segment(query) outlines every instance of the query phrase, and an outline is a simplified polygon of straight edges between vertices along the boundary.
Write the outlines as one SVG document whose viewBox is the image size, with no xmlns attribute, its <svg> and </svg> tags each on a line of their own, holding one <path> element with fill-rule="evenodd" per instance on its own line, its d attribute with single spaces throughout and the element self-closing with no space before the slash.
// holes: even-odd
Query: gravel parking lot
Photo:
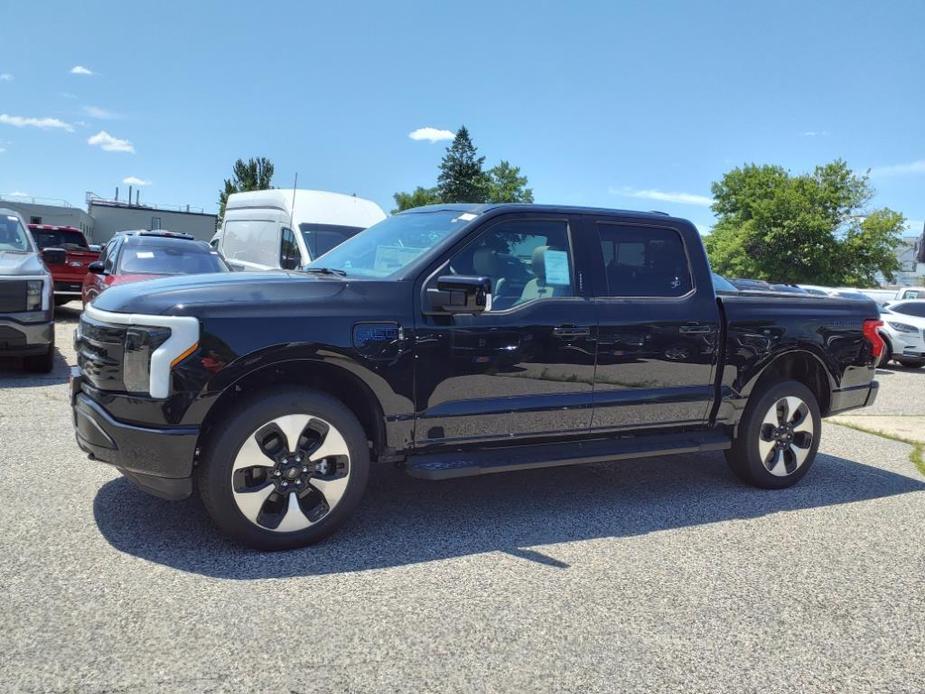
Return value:
<svg viewBox="0 0 925 694">
<path fill-rule="evenodd" d="M 806 480 L 790 490 L 771 492 L 744 487 L 727 472 L 722 455 L 712 454 L 534 471 L 443 482 L 416 481 L 391 468 L 375 470 L 361 511 L 337 535 L 315 548 L 276 554 L 252 553 L 218 538 L 196 499 L 174 504 L 143 495 L 104 464 L 89 462 L 73 442 L 66 379 L 77 308 L 64 307 L 58 313 L 59 368 L 46 378 L 21 373 L 13 362 L 0 362 L 0 489 L 2 610 L 0 688 L 7 691 L 416 691 L 786 691 L 924 691 L 925 672 L 925 480 L 909 460 L 910 446 L 828 423 L 820 455 Z M 882 374 L 879 414 L 925 414 L 925 371 L 895 370 Z"/>
</svg>

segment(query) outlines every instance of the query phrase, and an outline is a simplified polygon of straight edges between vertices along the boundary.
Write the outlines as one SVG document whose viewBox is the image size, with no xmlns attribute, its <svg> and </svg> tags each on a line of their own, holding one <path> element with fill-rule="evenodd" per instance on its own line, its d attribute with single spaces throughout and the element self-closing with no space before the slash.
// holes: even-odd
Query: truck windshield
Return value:
<svg viewBox="0 0 925 694">
<path fill-rule="evenodd" d="M 2 215 L 0 218 L 0 252 L 28 252 L 32 250 L 25 229 L 17 216 L 9 215 Z"/>
<path fill-rule="evenodd" d="M 345 241 L 307 266 L 340 270 L 348 275 L 366 277 L 385 277 L 398 275 L 416 259 L 437 245 L 453 232 L 474 219 L 475 215 L 455 210 L 432 211 L 397 215 L 386 219 Z"/>
<path fill-rule="evenodd" d="M 32 232 L 34 240 L 40 249 L 52 247 L 69 249 L 88 249 L 88 245 L 84 236 L 81 232 L 76 230 L 58 229 L 51 230 L 45 229 L 33 229 Z"/>
</svg>

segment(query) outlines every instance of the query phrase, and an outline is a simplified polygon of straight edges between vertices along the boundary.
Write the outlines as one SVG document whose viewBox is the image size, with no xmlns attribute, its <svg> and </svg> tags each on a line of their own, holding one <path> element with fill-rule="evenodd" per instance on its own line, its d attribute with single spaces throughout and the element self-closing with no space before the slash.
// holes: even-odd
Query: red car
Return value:
<svg viewBox="0 0 925 694">
<path fill-rule="evenodd" d="M 98 260 L 89 266 L 89 271 L 83 281 L 82 296 L 84 306 L 110 286 L 174 275 L 226 272 L 231 271 L 220 255 L 204 241 L 199 241 L 190 235 L 160 230 L 152 231 L 127 231 L 118 233 L 105 246 Z"/>
<path fill-rule="evenodd" d="M 77 228 L 69 226 L 59 226 L 40 224 L 29 224 L 28 228 L 37 246 L 43 251 L 47 248 L 62 248 L 66 255 L 63 262 L 53 263 L 45 259 L 45 263 L 52 275 L 54 288 L 54 301 L 56 306 L 81 297 L 83 280 L 88 272 L 89 265 L 98 259 L 100 252 L 89 245 L 83 233 Z"/>
</svg>

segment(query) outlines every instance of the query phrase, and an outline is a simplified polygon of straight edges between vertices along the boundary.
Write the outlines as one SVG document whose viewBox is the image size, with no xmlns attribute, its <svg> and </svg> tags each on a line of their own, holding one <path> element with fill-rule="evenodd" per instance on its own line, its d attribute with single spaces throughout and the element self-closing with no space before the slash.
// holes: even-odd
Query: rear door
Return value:
<svg viewBox="0 0 925 694">
<path fill-rule="evenodd" d="M 591 274 L 599 330 L 592 430 L 700 425 L 706 422 L 712 401 L 714 371 L 717 361 L 720 320 L 707 262 L 695 228 L 668 219 L 664 225 L 645 220 L 600 216 L 585 216 L 585 231 L 595 269 Z"/>
</svg>

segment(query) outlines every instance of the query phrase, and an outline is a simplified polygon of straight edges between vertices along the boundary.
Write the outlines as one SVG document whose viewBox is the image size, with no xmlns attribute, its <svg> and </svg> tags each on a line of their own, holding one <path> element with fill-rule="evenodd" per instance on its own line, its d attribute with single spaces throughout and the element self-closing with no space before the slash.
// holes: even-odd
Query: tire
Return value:
<svg viewBox="0 0 925 694">
<path fill-rule="evenodd" d="M 901 360 L 897 360 L 900 365 L 906 368 L 914 369 L 921 368 L 925 366 L 925 362 L 917 361 Z"/>
<path fill-rule="evenodd" d="M 763 388 L 751 395 L 731 449 L 726 451 L 726 459 L 733 472 L 742 480 L 760 488 L 779 489 L 791 486 L 800 480 L 812 466 L 818 449 L 821 431 L 821 416 L 816 396 L 804 385 L 796 381 L 788 381 Z M 781 403 L 786 403 L 786 411 L 781 408 Z M 803 414 L 798 420 L 795 414 Z"/>
<path fill-rule="evenodd" d="M 369 453 L 366 435 L 353 413 L 341 402 L 325 393 L 288 387 L 258 396 L 228 419 L 204 447 L 202 462 L 197 470 L 197 480 L 201 498 L 210 516 L 221 531 L 238 542 L 260 550 L 281 550 L 309 545 L 329 535 L 346 519 L 358 504 L 365 490 L 369 469 Z M 292 445 L 288 439 L 297 438 L 298 443 Z"/>
<path fill-rule="evenodd" d="M 888 338 L 882 334 L 880 335 L 884 342 L 884 349 L 878 364 L 876 365 L 881 368 L 886 368 L 888 364 L 893 357 L 892 347 Z"/>
<path fill-rule="evenodd" d="M 53 341 L 45 353 L 38 355 L 23 358 L 23 366 L 26 371 L 32 373 L 49 373 L 53 370 L 54 366 L 55 349 Z"/>
</svg>

